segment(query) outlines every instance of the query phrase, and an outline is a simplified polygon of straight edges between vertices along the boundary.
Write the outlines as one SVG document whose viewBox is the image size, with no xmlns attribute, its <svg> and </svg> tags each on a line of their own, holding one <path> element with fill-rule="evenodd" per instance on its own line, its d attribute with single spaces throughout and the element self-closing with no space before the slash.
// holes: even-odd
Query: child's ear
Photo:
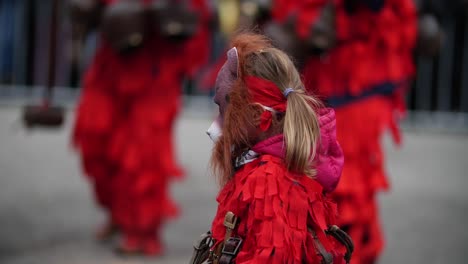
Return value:
<svg viewBox="0 0 468 264">
<path fill-rule="evenodd" d="M 238 76 L 238 54 L 237 49 L 236 47 L 232 47 L 227 53 L 227 63 L 229 71 L 237 78 Z"/>
</svg>

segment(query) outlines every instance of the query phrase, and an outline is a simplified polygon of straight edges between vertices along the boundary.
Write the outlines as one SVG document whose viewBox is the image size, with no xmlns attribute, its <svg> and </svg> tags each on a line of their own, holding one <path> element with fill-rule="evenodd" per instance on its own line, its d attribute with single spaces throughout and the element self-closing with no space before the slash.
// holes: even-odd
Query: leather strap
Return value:
<svg viewBox="0 0 468 264">
<path fill-rule="evenodd" d="M 310 234 L 311 234 L 314 241 L 314 245 L 316 249 L 318 254 L 322 257 L 322 264 L 332 264 L 333 262 L 333 258 L 332 254 L 328 252 L 320 241 L 316 233 L 313 229 L 309 227 L 308 229 Z"/>
<path fill-rule="evenodd" d="M 231 264 L 236 256 L 239 250 L 242 243 L 242 239 L 234 237 L 232 237 L 234 231 L 236 227 L 238 222 L 238 217 L 232 212 L 230 211 L 226 213 L 223 225 L 226 227 L 226 231 L 224 241 L 215 247 L 214 254 L 212 254 L 212 258 L 213 264 Z"/>
<path fill-rule="evenodd" d="M 194 251 L 191 259 L 189 263 L 192 264 L 201 264 L 207 260 L 208 260 L 210 253 L 210 249 L 214 242 L 212 236 L 211 232 L 207 231 L 209 232 L 204 233 L 194 244 Z"/>
<path fill-rule="evenodd" d="M 224 225 L 226 228 L 226 232 L 224 241 L 226 242 L 230 238 L 231 238 L 233 230 L 234 230 L 237 224 L 237 218 L 233 212 L 230 211 L 226 213 L 224 221 Z"/>
<path fill-rule="evenodd" d="M 240 249 L 240 247 L 242 243 L 242 239 L 234 237 L 232 237 L 225 241 L 224 244 L 219 261 L 219 264 L 232 264 Z"/>
<path fill-rule="evenodd" d="M 333 236 L 337 241 L 344 245 L 346 249 L 346 253 L 344 257 L 345 260 L 347 264 L 349 264 L 354 250 L 354 244 L 350 236 L 336 225 L 332 225 L 326 230 L 326 234 L 329 235 Z"/>
</svg>

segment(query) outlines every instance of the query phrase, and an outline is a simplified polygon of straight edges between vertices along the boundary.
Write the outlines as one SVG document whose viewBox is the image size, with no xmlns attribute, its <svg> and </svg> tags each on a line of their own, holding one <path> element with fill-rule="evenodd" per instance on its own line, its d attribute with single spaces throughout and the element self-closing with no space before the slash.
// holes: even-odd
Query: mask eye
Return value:
<svg viewBox="0 0 468 264">
<path fill-rule="evenodd" d="M 219 103 L 215 101 L 214 103 L 215 103 L 218 109 L 218 111 L 221 115 L 221 108 Z"/>
</svg>

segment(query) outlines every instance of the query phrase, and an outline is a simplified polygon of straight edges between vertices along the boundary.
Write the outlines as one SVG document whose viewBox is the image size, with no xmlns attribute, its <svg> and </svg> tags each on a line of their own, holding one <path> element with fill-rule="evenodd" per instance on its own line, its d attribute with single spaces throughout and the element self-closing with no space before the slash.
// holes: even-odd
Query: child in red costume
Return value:
<svg viewBox="0 0 468 264">
<path fill-rule="evenodd" d="M 414 73 L 412 55 L 416 40 L 416 10 L 412 0 L 304 0 L 298 1 L 276 0 L 271 3 L 270 13 L 273 23 L 286 24 L 293 22 L 295 36 L 308 52 L 312 49 L 313 53 L 294 58 L 303 67 L 301 70 L 306 88 L 324 100 L 326 104 L 336 110 L 338 139 L 342 146 L 346 160 L 344 167 L 342 180 L 332 195 L 338 205 L 339 216 L 336 221 L 348 230 L 357 246 L 353 256 L 353 263 L 374 263 L 383 250 L 384 242 L 380 225 L 376 194 L 389 187 L 384 167 L 384 159 L 380 141 L 382 135 L 385 131 L 390 130 L 396 142 L 400 143 L 401 139 L 398 127 L 398 121 L 404 113 L 405 109 L 403 96 Z M 309 46 L 312 40 L 329 43 L 326 50 L 321 50 L 314 46 Z M 284 49 L 293 54 L 294 50 Z M 290 44 L 292 39 L 283 42 Z M 321 33 L 317 39 L 316 32 Z"/>
<path fill-rule="evenodd" d="M 190 78 L 201 64 L 207 60 L 209 52 L 208 42 L 209 32 L 207 25 L 209 12 L 205 0 L 193 0 L 190 7 L 198 12 L 200 22 L 196 34 L 184 42 L 174 42 L 154 33 L 146 37 L 141 47 L 124 54 L 117 52 L 103 37 L 94 59 L 84 78 L 82 96 L 78 106 L 73 138 L 74 143 L 81 153 L 84 170 L 94 185 L 97 201 L 107 212 L 108 222 L 98 235 L 103 239 L 116 229 L 122 232 L 123 238 L 118 248 L 125 253 L 141 253 L 151 255 L 162 254 L 160 231 L 165 219 L 178 215 L 178 210 L 169 194 L 169 183 L 172 177 L 180 177 L 184 174 L 175 160 L 173 141 L 173 125 L 181 104 L 181 87 L 183 78 Z M 120 1 L 104 0 L 104 5 L 113 5 Z M 152 1 L 142 0 L 146 5 Z"/>
<path fill-rule="evenodd" d="M 342 151 L 335 137 L 335 119 L 333 110 L 321 107 L 319 101 L 306 93 L 298 72 L 286 54 L 274 48 L 261 35 L 241 34 L 232 41 L 233 48 L 228 53 L 228 58 L 217 77 L 215 101 L 219 106 L 220 115 L 207 132 L 216 143 L 212 158 L 212 165 L 222 187 L 217 198 L 218 210 L 212 225 L 212 234 L 216 242 L 213 255 L 221 256 L 216 263 L 332 263 L 341 263 L 345 248 L 325 232 L 335 221 L 335 205 L 324 195 L 335 187 L 340 177 L 343 161 Z M 235 260 L 225 261 L 220 249 L 231 235 L 243 240 Z M 240 220 L 230 235 L 223 222 L 228 212 L 232 212 Z"/>
</svg>

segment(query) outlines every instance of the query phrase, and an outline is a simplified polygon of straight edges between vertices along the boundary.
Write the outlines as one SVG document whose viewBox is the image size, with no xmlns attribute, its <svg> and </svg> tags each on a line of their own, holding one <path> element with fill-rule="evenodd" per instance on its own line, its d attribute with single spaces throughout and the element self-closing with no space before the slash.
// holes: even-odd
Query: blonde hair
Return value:
<svg viewBox="0 0 468 264">
<path fill-rule="evenodd" d="M 293 90 L 287 96 L 287 106 L 284 119 L 283 132 L 285 140 L 286 154 L 286 164 L 289 170 L 304 173 L 310 176 L 315 175 L 315 171 L 311 168 L 311 162 L 314 158 L 316 153 L 316 147 L 320 138 L 320 131 L 318 118 L 314 109 L 321 107 L 320 101 L 307 93 L 302 82 L 299 74 L 292 61 L 285 53 L 278 49 L 274 48 L 266 48 L 247 56 L 244 69 L 246 75 L 253 75 L 273 82 L 284 95 L 286 89 L 290 88 Z"/>
<path fill-rule="evenodd" d="M 244 81 L 245 76 L 256 76 L 273 82 L 283 94 L 288 87 L 294 91 L 288 94 L 286 113 L 280 117 L 280 121 L 275 114 L 272 124 L 280 128 L 278 132 L 284 134 L 286 150 L 285 162 L 288 170 L 312 176 L 316 175 L 311 162 L 315 158 L 316 147 L 320 138 L 320 131 L 318 118 L 314 109 L 321 107 L 320 101 L 312 96 L 307 94 L 298 72 L 290 58 L 282 51 L 273 47 L 270 41 L 261 35 L 250 33 L 242 33 L 233 38 L 231 43 L 238 50 L 238 78 L 229 94 L 229 103 L 226 110 L 222 136 L 215 145 L 211 161 L 212 168 L 222 187 L 232 177 L 234 160 L 244 151 L 252 147 L 256 142 L 252 138 L 248 127 L 258 126 L 260 113 L 264 110 L 257 105 L 253 104 Z"/>
</svg>

